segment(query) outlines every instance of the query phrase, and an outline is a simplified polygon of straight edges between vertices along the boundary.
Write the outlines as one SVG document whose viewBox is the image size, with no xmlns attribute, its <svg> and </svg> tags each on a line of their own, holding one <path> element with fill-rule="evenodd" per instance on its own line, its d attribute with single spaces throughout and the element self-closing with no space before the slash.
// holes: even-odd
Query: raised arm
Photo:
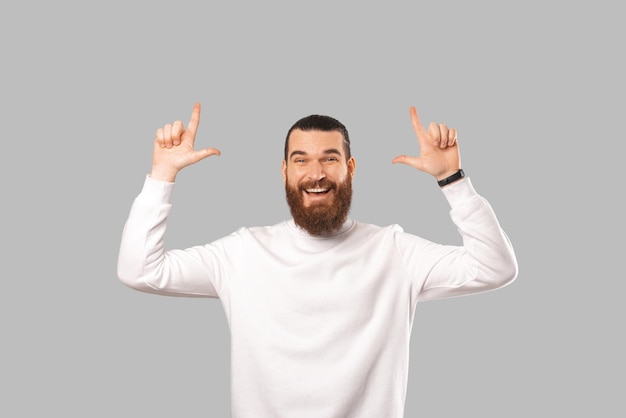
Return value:
<svg viewBox="0 0 626 418">
<path fill-rule="evenodd" d="M 125 284 L 132 288 L 146 292 L 180 296 L 216 296 L 217 292 L 213 286 L 207 266 L 212 258 L 212 253 L 202 247 L 166 251 L 164 241 L 167 219 L 171 209 L 171 197 L 177 173 L 184 168 L 207 157 L 221 154 L 216 148 L 194 149 L 194 142 L 200 119 L 200 105 L 195 103 L 191 117 L 186 129 L 180 120 L 157 129 L 154 144 L 152 168 L 150 175 L 145 178 L 143 188 L 132 204 L 131 209 L 123 230 L 118 260 L 118 277 Z"/>
<path fill-rule="evenodd" d="M 518 270 L 517 261 L 511 244 L 488 201 L 476 192 L 469 178 L 463 181 L 453 182 L 441 188 L 451 207 L 450 215 L 464 241 L 462 246 L 445 245 L 431 245 L 427 250 L 419 246 L 423 243 L 410 234 L 398 234 L 397 242 L 408 270 L 418 279 L 419 299 L 426 300 L 471 294 L 499 288 L 512 282 L 517 276 Z M 461 168 L 456 129 L 450 128 L 445 124 L 431 123 L 426 132 L 414 107 L 410 111 L 412 124 L 418 139 L 420 150 L 420 156 L 401 155 L 394 158 L 391 162 L 406 164 L 432 175 L 439 181 L 458 173 Z M 436 260 L 435 264 L 430 264 L 418 255 L 428 252 L 428 260 Z M 422 270 L 427 267 L 427 274 Z"/>
</svg>

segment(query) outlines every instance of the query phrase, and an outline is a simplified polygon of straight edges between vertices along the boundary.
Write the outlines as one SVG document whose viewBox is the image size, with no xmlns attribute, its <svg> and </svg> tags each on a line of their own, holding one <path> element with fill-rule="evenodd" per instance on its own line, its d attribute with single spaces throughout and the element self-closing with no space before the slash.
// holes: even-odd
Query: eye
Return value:
<svg viewBox="0 0 626 418">
<path fill-rule="evenodd" d="M 333 156 L 334 157 L 329 157 L 325 160 L 328 162 L 337 162 L 339 159 L 338 158 Z"/>
</svg>

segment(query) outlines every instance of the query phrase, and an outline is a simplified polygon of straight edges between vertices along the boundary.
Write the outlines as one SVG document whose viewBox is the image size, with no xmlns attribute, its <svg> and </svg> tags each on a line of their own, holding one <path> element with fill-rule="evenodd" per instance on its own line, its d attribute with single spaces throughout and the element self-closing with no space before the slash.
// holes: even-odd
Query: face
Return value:
<svg viewBox="0 0 626 418">
<path fill-rule="evenodd" d="M 351 202 L 352 190 L 352 180 L 356 166 L 354 158 L 346 159 L 341 132 L 334 131 L 304 131 L 297 129 L 290 134 L 287 160 L 283 162 L 282 168 L 287 200 L 295 222 L 312 235 L 318 236 L 330 233 L 341 227 L 347 218 Z"/>
</svg>

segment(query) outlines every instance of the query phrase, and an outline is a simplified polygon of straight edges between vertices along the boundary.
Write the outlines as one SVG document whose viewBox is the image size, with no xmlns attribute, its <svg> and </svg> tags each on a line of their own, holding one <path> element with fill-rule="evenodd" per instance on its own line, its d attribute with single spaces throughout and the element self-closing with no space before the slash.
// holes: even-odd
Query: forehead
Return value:
<svg viewBox="0 0 626 418">
<path fill-rule="evenodd" d="M 291 132 L 289 139 L 288 153 L 295 151 L 300 151 L 312 154 L 322 152 L 324 152 L 329 149 L 336 149 L 343 155 L 343 137 L 340 131 L 325 131 L 315 130 L 305 131 L 298 129 L 296 129 Z"/>
</svg>

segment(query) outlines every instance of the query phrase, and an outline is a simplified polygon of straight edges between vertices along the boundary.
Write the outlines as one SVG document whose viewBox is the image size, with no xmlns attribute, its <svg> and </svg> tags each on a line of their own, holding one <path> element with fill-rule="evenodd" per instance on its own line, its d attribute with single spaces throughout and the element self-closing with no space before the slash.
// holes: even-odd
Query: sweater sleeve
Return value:
<svg viewBox="0 0 626 418">
<path fill-rule="evenodd" d="M 200 246 L 182 250 L 164 250 L 164 237 L 166 230 L 166 221 L 171 209 L 171 199 L 174 183 L 158 181 L 147 176 L 140 194 L 134 200 L 124 227 L 118 256 L 117 273 L 122 283 L 134 289 L 145 292 L 173 296 L 202 297 L 218 297 L 218 290 L 215 285 L 214 271 L 218 268 L 216 255 L 212 253 L 211 246 Z"/>
<path fill-rule="evenodd" d="M 442 188 L 442 190 L 451 207 L 450 216 L 462 238 L 462 246 L 435 244 L 402 232 L 395 238 L 405 265 L 414 281 L 417 297 L 420 301 L 467 295 L 496 289 L 506 286 L 516 278 L 518 273 L 518 265 L 511 242 L 501 227 L 493 210 L 485 198 L 477 193 L 468 177 Z"/>
</svg>

